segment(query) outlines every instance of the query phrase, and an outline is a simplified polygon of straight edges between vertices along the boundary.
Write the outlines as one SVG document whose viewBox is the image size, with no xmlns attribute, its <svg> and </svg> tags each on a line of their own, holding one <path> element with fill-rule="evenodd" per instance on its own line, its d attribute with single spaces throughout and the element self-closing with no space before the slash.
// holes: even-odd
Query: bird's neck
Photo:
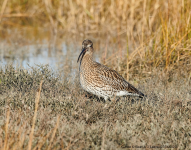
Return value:
<svg viewBox="0 0 191 150">
<path fill-rule="evenodd" d="M 80 68 L 82 69 L 86 69 L 84 68 L 89 67 L 87 68 L 91 67 L 94 62 L 93 59 L 93 55 L 91 54 L 85 54 L 81 62 Z"/>
</svg>

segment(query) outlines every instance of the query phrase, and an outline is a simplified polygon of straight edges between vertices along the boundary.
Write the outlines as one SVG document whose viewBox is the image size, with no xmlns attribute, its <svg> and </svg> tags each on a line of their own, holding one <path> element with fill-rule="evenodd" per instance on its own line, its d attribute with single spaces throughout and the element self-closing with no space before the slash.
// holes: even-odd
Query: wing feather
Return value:
<svg viewBox="0 0 191 150">
<path fill-rule="evenodd" d="M 137 90 L 134 86 L 129 83 L 120 75 L 114 70 L 111 69 L 107 67 L 96 62 L 93 67 L 95 70 L 94 69 L 95 76 L 99 76 L 100 80 L 106 85 L 109 86 L 113 89 L 117 91 L 128 91 L 130 93 L 139 94 L 137 95 L 144 96 L 144 94 Z"/>
</svg>

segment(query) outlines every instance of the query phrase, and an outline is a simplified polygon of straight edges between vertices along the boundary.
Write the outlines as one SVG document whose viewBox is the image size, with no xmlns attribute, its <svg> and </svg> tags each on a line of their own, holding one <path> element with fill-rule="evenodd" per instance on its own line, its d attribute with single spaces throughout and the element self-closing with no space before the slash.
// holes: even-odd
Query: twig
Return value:
<svg viewBox="0 0 191 150">
<path fill-rule="evenodd" d="M 7 115 L 5 116 L 7 116 L 5 128 L 5 137 L 4 150 L 8 149 L 7 148 L 7 144 L 8 134 L 8 130 L 9 120 L 10 112 L 8 108 L 7 113 Z"/>
<path fill-rule="evenodd" d="M 0 22 L 1 22 L 3 13 L 4 13 L 6 6 L 8 0 L 4 0 L 1 10 L 0 18 Z"/>
<path fill-rule="evenodd" d="M 52 25 L 52 30 L 54 35 L 57 35 L 57 22 L 55 21 L 54 23 L 54 20 L 51 14 L 51 9 L 50 8 L 49 1 L 48 0 L 44 0 L 45 6 L 46 12 L 47 10 L 48 17 L 50 21 L 51 27 Z"/>
<path fill-rule="evenodd" d="M 2 13 L 1 17 L 3 18 L 7 18 L 18 17 L 32 17 L 34 15 L 29 14 L 25 14 L 18 13 L 14 14 L 5 14 L 3 15 Z"/>
<path fill-rule="evenodd" d="M 34 114 L 32 127 L 29 139 L 28 148 L 28 150 L 31 150 L 32 143 L 34 130 L 35 124 L 37 113 L 38 105 L 40 97 L 40 93 L 42 88 L 42 82 L 44 81 L 41 80 L 40 86 L 37 92 L 35 102 L 35 110 Z"/>
<path fill-rule="evenodd" d="M 51 143 L 52 143 L 55 136 L 56 131 L 59 126 L 59 124 L 60 116 L 57 117 L 57 122 L 55 127 L 53 131 L 51 139 L 49 143 L 50 143 L 49 146 L 47 150 L 50 150 L 51 148 Z"/>
</svg>

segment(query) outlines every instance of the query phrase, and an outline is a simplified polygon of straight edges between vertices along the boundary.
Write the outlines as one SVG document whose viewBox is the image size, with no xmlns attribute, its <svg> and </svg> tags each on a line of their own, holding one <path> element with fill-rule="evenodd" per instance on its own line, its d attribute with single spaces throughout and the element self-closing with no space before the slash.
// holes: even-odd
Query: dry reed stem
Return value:
<svg viewBox="0 0 191 150">
<path fill-rule="evenodd" d="M 8 108 L 7 112 L 6 116 L 7 116 L 6 120 L 5 131 L 5 137 L 4 150 L 8 149 L 7 148 L 8 134 L 8 128 L 9 122 L 10 110 Z"/>
<path fill-rule="evenodd" d="M 34 130 L 35 124 L 37 113 L 38 106 L 40 97 L 41 89 L 42 89 L 42 85 L 43 81 L 41 80 L 39 88 L 36 95 L 35 102 L 35 110 L 34 114 L 32 127 L 29 139 L 28 148 L 28 150 L 31 150 L 33 137 Z"/>
<path fill-rule="evenodd" d="M 0 17 L 0 22 L 1 22 L 3 15 L 4 12 L 6 7 L 7 3 L 8 0 L 4 0 L 1 10 Z"/>
<path fill-rule="evenodd" d="M 169 53 L 169 29 L 168 31 L 169 27 L 169 21 L 168 23 L 169 17 L 169 0 L 167 0 L 168 5 L 167 8 L 166 19 L 167 19 L 165 27 L 166 27 L 166 45 L 165 43 L 166 51 L 166 65 L 165 69 L 167 70 L 169 65 L 169 58 L 170 60 L 169 56 L 170 58 Z"/>
<path fill-rule="evenodd" d="M 14 145 L 13 150 L 20 148 L 23 144 L 24 140 L 24 136 L 22 135 L 23 129 L 26 124 L 27 123 L 23 123 L 23 125 L 19 128 L 17 132 L 18 134 L 17 139 L 18 137 L 18 141 L 17 144 Z"/>
<path fill-rule="evenodd" d="M 171 51 L 170 52 L 168 56 L 172 55 L 171 54 L 175 49 L 178 45 L 178 43 L 179 45 L 181 41 L 187 36 L 190 31 L 191 33 L 191 28 L 187 33 L 186 32 L 176 44 L 175 42 L 175 45 Z"/>
<path fill-rule="evenodd" d="M 46 140 L 50 135 L 52 132 L 52 130 L 50 131 L 49 132 L 46 136 L 42 138 L 40 142 L 34 147 L 34 150 L 36 150 L 37 148 L 37 150 L 41 149 L 41 148 L 46 141 Z"/>
<path fill-rule="evenodd" d="M 57 122 L 52 134 L 52 135 L 49 146 L 47 150 L 50 150 L 52 145 L 51 145 L 55 136 L 55 134 L 57 130 L 57 129 L 59 126 L 59 124 L 60 116 L 57 117 Z"/>
<path fill-rule="evenodd" d="M 131 53 L 129 57 L 128 65 L 132 62 L 134 57 L 138 54 L 140 54 L 141 51 L 143 51 L 145 50 L 140 48 L 144 45 L 141 45 Z"/>
<path fill-rule="evenodd" d="M 32 15 L 28 14 L 24 14 L 19 13 L 15 14 L 6 14 L 2 15 L 2 18 L 6 18 L 19 17 L 32 17 Z"/>
<path fill-rule="evenodd" d="M 107 39 L 104 52 L 103 59 L 103 64 L 105 64 L 105 60 L 107 55 L 108 45 L 109 38 L 107 38 Z"/>
<path fill-rule="evenodd" d="M 128 64 L 129 58 L 129 51 L 128 38 L 128 32 L 127 35 L 127 62 L 126 66 L 127 64 L 126 72 L 127 76 L 126 74 L 126 80 L 129 80 L 129 62 Z"/>
<path fill-rule="evenodd" d="M 46 0 L 44 0 L 46 11 L 47 11 L 49 20 L 52 27 L 53 34 L 56 35 L 57 35 L 57 21 L 54 21 L 53 16 L 52 18 L 50 7 L 51 9 L 51 5 L 50 1 Z"/>
</svg>

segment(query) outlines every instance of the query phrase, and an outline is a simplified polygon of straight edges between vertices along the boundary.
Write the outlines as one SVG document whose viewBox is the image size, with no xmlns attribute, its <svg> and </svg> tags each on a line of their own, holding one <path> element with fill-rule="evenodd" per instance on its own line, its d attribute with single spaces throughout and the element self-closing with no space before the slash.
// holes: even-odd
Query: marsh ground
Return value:
<svg viewBox="0 0 191 150">
<path fill-rule="evenodd" d="M 76 76 L 73 81 L 71 76 L 62 76 L 56 75 L 44 66 L 31 68 L 31 71 L 13 68 L 12 66 L 7 66 L 0 73 L 1 84 L 0 85 L 0 116 L 1 120 L 0 125 L 1 140 L 0 143 L 2 149 L 7 139 L 7 149 L 27 149 L 32 126 L 35 109 L 35 99 L 39 89 L 40 83 L 42 80 L 42 86 L 34 129 L 34 133 L 32 143 L 32 148 L 37 149 L 120 149 L 131 148 L 134 146 L 152 147 L 156 146 L 165 148 L 190 149 L 191 137 L 191 83 L 190 78 L 184 78 L 185 72 L 174 73 L 173 78 L 169 82 L 169 78 L 163 71 L 154 70 L 151 76 L 146 79 L 138 79 L 139 85 L 139 89 L 148 96 L 142 99 L 130 97 L 131 98 L 121 98 L 119 101 L 113 100 L 105 102 L 101 101 L 96 97 L 90 95 L 81 89 L 78 78 Z"/>
</svg>

